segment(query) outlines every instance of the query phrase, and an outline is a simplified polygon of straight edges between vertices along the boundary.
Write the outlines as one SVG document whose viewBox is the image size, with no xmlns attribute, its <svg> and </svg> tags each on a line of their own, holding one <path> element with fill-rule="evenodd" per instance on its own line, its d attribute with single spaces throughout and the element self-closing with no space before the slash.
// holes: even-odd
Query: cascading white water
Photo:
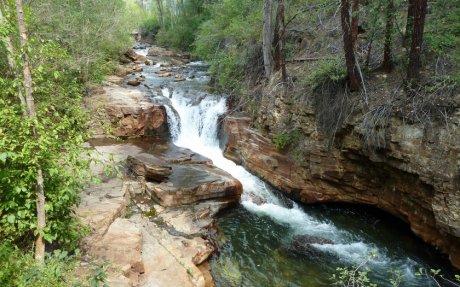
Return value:
<svg viewBox="0 0 460 287">
<path fill-rule="evenodd" d="M 180 117 L 180 123 L 175 122 L 170 125 L 179 124 L 181 125 L 173 130 L 180 130 L 179 135 L 174 138 L 174 145 L 190 149 L 211 159 L 216 166 L 228 172 L 242 183 L 243 187 L 242 204 L 246 209 L 257 214 L 267 216 L 280 223 L 292 227 L 293 233 L 321 237 L 330 239 L 338 244 L 317 245 L 319 249 L 338 255 L 341 259 L 349 262 L 358 263 L 369 256 L 370 252 L 374 251 L 377 255 L 371 260 L 376 264 L 382 264 L 388 260 L 385 255 L 377 252 L 374 245 L 365 243 L 346 231 L 337 229 L 332 223 L 320 221 L 308 215 L 304 210 L 294 203 L 291 208 L 285 206 L 269 187 L 261 180 L 240 166 L 224 157 L 218 141 L 218 120 L 226 111 L 226 99 L 222 97 L 199 95 L 188 97 L 181 92 L 175 90 L 171 99 L 172 105 Z M 163 95 L 169 95 L 169 90 L 164 90 Z"/>
</svg>

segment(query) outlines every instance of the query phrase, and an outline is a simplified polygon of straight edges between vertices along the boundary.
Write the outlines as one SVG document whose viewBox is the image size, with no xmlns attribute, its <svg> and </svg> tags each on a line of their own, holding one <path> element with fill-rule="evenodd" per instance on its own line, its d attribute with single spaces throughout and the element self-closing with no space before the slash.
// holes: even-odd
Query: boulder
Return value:
<svg viewBox="0 0 460 287">
<path fill-rule="evenodd" d="M 157 73 L 158 77 L 172 77 L 174 74 L 171 72 L 161 72 Z"/>
<path fill-rule="evenodd" d="M 128 59 L 134 62 L 142 62 L 146 60 L 146 57 L 138 54 L 132 49 L 130 47 L 124 54 Z"/>
<path fill-rule="evenodd" d="M 127 84 L 133 86 L 139 86 L 141 83 L 142 82 L 138 80 L 140 79 L 135 78 L 137 79 L 128 80 Z"/>
<path fill-rule="evenodd" d="M 239 181 L 226 172 L 215 167 L 199 164 L 188 164 L 186 165 L 172 165 L 173 169 L 173 173 L 169 178 L 168 182 L 158 184 L 147 182 L 146 187 L 147 193 L 162 206 L 177 206 L 190 204 L 204 200 L 223 198 L 232 200 L 238 203 L 242 190 L 242 186 Z"/>
<path fill-rule="evenodd" d="M 290 244 L 287 249 L 289 252 L 297 254 L 304 255 L 311 257 L 318 257 L 331 256 L 331 254 L 325 252 L 315 247 L 314 244 L 324 245 L 325 244 L 335 244 L 332 240 L 314 236 L 302 235 L 294 236 Z"/>
<path fill-rule="evenodd" d="M 147 97 L 139 90 L 126 88 L 118 86 L 106 86 L 102 91 L 92 95 L 85 99 L 87 107 L 95 112 L 90 124 L 93 133 L 98 136 L 106 135 L 108 131 L 114 136 L 121 137 L 160 136 L 169 137 L 166 109 L 161 105 L 156 105 L 148 101 Z"/>
<path fill-rule="evenodd" d="M 162 160 L 150 154 L 143 153 L 133 156 L 128 156 L 127 163 L 129 170 L 137 176 L 141 176 L 146 178 L 146 180 L 151 180 L 160 182 L 168 178 L 172 173 L 172 167 Z"/>
<path fill-rule="evenodd" d="M 187 80 L 186 79 L 184 76 L 180 75 L 175 75 L 175 77 L 174 81 L 178 82 L 183 81 Z"/>
</svg>

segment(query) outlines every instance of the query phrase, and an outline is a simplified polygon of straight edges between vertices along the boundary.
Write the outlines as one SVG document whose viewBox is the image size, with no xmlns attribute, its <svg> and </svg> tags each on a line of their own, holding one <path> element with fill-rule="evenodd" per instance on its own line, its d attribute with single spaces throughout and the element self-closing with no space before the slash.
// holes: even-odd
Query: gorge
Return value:
<svg viewBox="0 0 460 287">
<path fill-rule="evenodd" d="M 164 50 L 153 48 L 156 55 L 148 58 L 159 64 L 143 67 L 143 71 L 127 77 L 124 81 L 143 76 L 143 86 L 130 89 L 140 89 L 155 106 L 163 109 L 163 118 L 167 119 L 167 132 L 164 124 L 156 126 L 149 134 L 155 137 L 171 137 L 175 146 L 190 150 L 209 159 L 213 165 L 229 173 L 242 184 L 241 205 L 220 213 L 217 220 L 218 234 L 215 239 L 220 250 L 211 260 L 211 269 L 216 286 L 284 286 L 329 286 L 331 277 L 338 267 L 359 265 L 365 261 L 371 271 L 369 276 L 381 286 L 390 286 L 389 280 L 394 276 L 389 270 L 399 270 L 404 286 L 436 286 L 425 277 L 415 276 L 419 268 L 440 268 L 450 273 L 446 259 L 413 236 L 402 222 L 366 208 L 343 205 L 301 205 L 321 202 L 354 203 L 373 205 L 402 219 L 409 224 L 414 233 L 427 242 L 450 254 L 455 265 L 456 238 L 437 228 L 428 196 L 434 196 L 433 190 L 414 176 L 382 162 L 377 163 L 356 151 L 356 141 L 349 137 L 341 151 L 320 149 L 314 150 L 300 166 L 276 147 L 259 132 L 252 129 L 250 118 L 228 114 L 226 97 L 208 94 L 206 86 L 208 78 L 205 63 L 193 62 L 184 66 L 170 65 L 172 55 L 164 56 Z M 155 154 L 156 144 L 152 145 L 142 144 L 144 152 Z M 113 127 L 130 127 L 134 125 L 120 122 Z M 147 50 L 138 50 L 140 54 L 147 55 Z M 426 198 L 420 198 L 420 191 L 424 191 Z M 247 169 L 262 178 L 265 182 L 250 173 Z M 168 77 L 158 76 L 168 72 Z M 189 180 L 185 172 L 183 180 Z M 177 80 L 178 76 L 187 80 Z"/>
</svg>

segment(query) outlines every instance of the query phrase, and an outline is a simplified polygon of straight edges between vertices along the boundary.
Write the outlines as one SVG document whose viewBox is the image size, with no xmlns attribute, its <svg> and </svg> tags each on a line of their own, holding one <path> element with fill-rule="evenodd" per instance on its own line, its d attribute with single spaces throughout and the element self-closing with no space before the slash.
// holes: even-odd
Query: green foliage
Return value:
<svg viewBox="0 0 460 287">
<path fill-rule="evenodd" d="M 33 257 L 32 253 L 24 254 L 16 248 L 2 244 L 0 247 L 0 286 L 16 286 L 20 287 L 33 286 L 40 287 L 57 286 L 71 286 L 71 279 L 73 270 L 78 266 L 74 256 L 70 256 L 64 251 L 56 251 L 51 254 L 47 254 L 44 265 L 37 262 Z"/>
<path fill-rule="evenodd" d="M 331 82 L 335 83 L 343 81 L 347 75 L 345 64 L 342 59 L 338 58 L 331 59 L 326 59 L 317 61 L 314 65 L 311 73 L 307 77 L 307 84 L 311 86 L 315 90 L 320 88 L 327 83 Z"/>
<path fill-rule="evenodd" d="M 356 268 L 352 267 L 351 268 L 343 267 L 338 267 L 337 270 L 338 274 L 333 274 L 332 278 L 331 278 L 335 285 L 346 287 L 376 287 L 377 285 L 371 282 L 368 276 L 370 269 L 367 267 Z"/>
<path fill-rule="evenodd" d="M 92 262 L 90 264 L 91 268 L 90 269 L 90 273 L 86 278 L 89 283 L 89 287 L 107 287 L 109 286 L 105 283 L 107 280 L 107 275 L 105 271 L 105 269 L 108 265 L 107 261 L 101 264 L 100 264 Z"/>
<path fill-rule="evenodd" d="M 105 271 L 108 263 L 89 263 L 89 268 L 84 281 L 80 278 L 76 271 L 81 265 L 78 251 L 72 255 L 65 251 L 56 250 L 52 253 L 47 253 L 44 264 L 37 262 L 34 258 L 32 252 L 23 252 L 17 248 L 6 244 L 0 244 L 0 286 L 11 287 L 9 286 L 20 287 L 27 287 L 31 286 L 38 287 L 65 287 L 69 286 L 82 287 L 106 287 L 107 273 Z"/>
<path fill-rule="evenodd" d="M 165 30 L 161 30 L 160 16 L 161 18 L 159 11 L 149 17 L 142 25 L 142 30 L 147 31 L 152 34 L 156 34 L 156 40 L 158 44 L 165 46 L 188 51 L 192 49 L 192 45 L 195 40 L 196 34 L 200 25 L 209 18 L 209 15 L 206 2 L 205 0 L 186 0 L 179 3 L 172 1 L 163 2 L 164 12 Z"/>
<path fill-rule="evenodd" d="M 460 65 L 458 64 L 460 61 L 460 49 L 458 48 L 460 45 L 460 0 L 446 0 L 444 1 L 437 1 L 432 4 L 432 11 L 431 15 L 428 15 L 426 32 L 425 35 L 425 41 L 430 51 L 437 56 L 446 57 L 448 60 L 448 65 L 453 66 L 449 72 L 450 78 L 454 80 L 458 86 L 460 83 Z"/>
<path fill-rule="evenodd" d="M 131 44 L 133 40 L 129 34 L 136 29 L 143 19 L 143 15 L 138 6 L 133 1 L 113 0 L 95 0 L 65 1 L 54 0 L 50 1 L 31 1 L 31 8 L 36 16 L 32 18 L 32 30 L 41 38 L 55 40 L 68 49 L 71 57 L 67 59 L 67 63 L 73 70 L 77 70 L 79 78 L 84 81 L 98 82 L 114 67 L 112 60 L 117 58 L 119 52 Z"/>
<path fill-rule="evenodd" d="M 273 135 L 272 141 L 275 146 L 278 150 L 283 150 L 287 148 L 292 145 L 297 144 L 300 139 L 301 134 L 301 130 L 299 129 L 294 129 L 294 130 L 287 132 L 277 133 Z"/>
<path fill-rule="evenodd" d="M 39 40 L 32 38 L 28 47 L 34 83 L 34 93 L 37 117 L 35 122 L 24 118 L 17 95 L 18 88 L 22 85 L 22 79 L 1 77 L 0 84 L 0 240 L 19 243 L 27 245 L 30 239 L 36 235 L 36 198 L 35 181 L 38 165 L 43 169 L 46 201 L 46 216 L 47 224 L 44 230 L 44 239 L 49 242 L 55 242 L 68 248 L 78 247 L 78 239 L 81 235 L 81 228 L 72 216 L 72 209 L 78 202 L 78 191 L 88 176 L 87 169 L 90 161 L 85 160 L 82 144 L 88 137 L 86 130 L 87 117 L 81 108 L 81 96 L 82 86 L 76 81 L 75 73 L 62 64 L 71 56 L 55 42 Z M 37 140 L 31 130 L 35 126 L 38 136 Z M 20 61 L 17 61 L 20 69 Z"/>
<path fill-rule="evenodd" d="M 261 40 L 262 16 L 260 12 L 262 8 L 262 1 L 238 0 L 224 0 L 214 3 L 209 7 L 211 18 L 201 26 L 194 44 L 194 51 L 196 55 L 206 60 L 211 64 L 210 71 L 215 80 L 215 85 L 218 89 L 230 91 L 239 90 L 247 75 L 247 71 L 248 63 L 253 60 L 257 60 L 256 53 L 251 53 L 251 46 L 260 46 Z"/>
<path fill-rule="evenodd" d="M 160 23 L 156 15 L 149 15 L 142 23 L 140 27 L 141 34 L 144 35 L 155 35 L 159 32 L 160 28 L 161 28 Z"/>
</svg>

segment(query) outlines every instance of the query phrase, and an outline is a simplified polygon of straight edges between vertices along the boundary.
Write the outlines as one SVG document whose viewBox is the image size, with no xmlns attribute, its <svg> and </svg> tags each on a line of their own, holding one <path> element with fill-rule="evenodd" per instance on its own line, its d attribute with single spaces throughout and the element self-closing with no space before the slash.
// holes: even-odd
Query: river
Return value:
<svg viewBox="0 0 460 287">
<path fill-rule="evenodd" d="M 159 78 L 155 73 L 161 68 L 161 64 L 144 68 L 145 82 L 150 87 L 162 87 L 161 91 L 154 92 L 152 97 L 155 101 L 162 97 L 169 98 L 170 104 L 167 108 L 169 126 L 174 144 L 178 146 L 190 149 L 211 159 L 216 166 L 230 173 L 243 184 L 243 193 L 240 206 L 223 212 L 219 217 L 217 223 L 219 234 L 216 239 L 221 251 L 210 259 L 216 286 L 331 286 L 332 282 L 331 278 L 338 268 L 354 268 L 365 263 L 361 270 L 369 269 L 368 277 L 380 286 L 392 286 L 391 279 L 399 278 L 401 282 L 400 286 L 437 286 L 436 283 L 423 276 L 416 276 L 419 268 L 449 269 L 447 259 L 422 242 L 411 233 L 408 226 L 397 219 L 368 207 L 344 205 L 322 205 L 304 206 L 290 200 L 242 167 L 225 158 L 219 144 L 218 132 L 220 119 L 226 112 L 226 97 L 208 94 L 206 65 L 201 62 L 195 62 L 183 67 L 172 67 L 173 71 L 182 73 L 188 78 L 184 81 L 176 82 L 170 79 Z M 303 255 L 293 251 L 293 241 L 299 238 L 303 238 L 326 241 L 312 244 L 314 251 Z"/>
</svg>

